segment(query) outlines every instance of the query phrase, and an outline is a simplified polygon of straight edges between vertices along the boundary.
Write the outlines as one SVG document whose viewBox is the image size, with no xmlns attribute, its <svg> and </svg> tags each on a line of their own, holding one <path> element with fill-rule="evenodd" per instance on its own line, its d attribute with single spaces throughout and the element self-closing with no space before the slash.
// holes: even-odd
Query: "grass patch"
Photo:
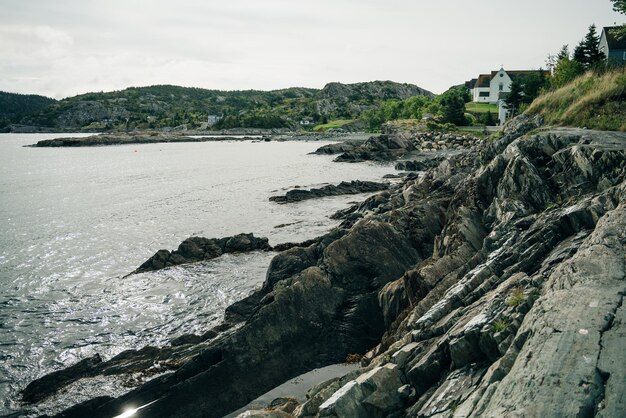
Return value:
<svg viewBox="0 0 626 418">
<path fill-rule="evenodd" d="M 327 123 L 326 124 L 318 125 L 314 128 L 314 131 L 319 132 L 323 132 L 329 129 L 333 129 L 342 128 L 342 127 L 351 123 L 355 122 L 355 119 L 342 119 L 338 120 L 334 120 Z"/>
<path fill-rule="evenodd" d="M 524 290 L 522 287 L 518 287 L 514 289 L 513 289 L 509 296 L 509 297 L 506 302 L 507 305 L 512 307 L 516 307 L 525 301 Z"/>
<path fill-rule="evenodd" d="M 504 331 L 508 326 L 508 324 L 506 320 L 502 319 L 497 319 L 492 325 L 492 330 L 494 333 L 498 333 Z"/>
<path fill-rule="evenodd" d="M 614 70 L 601 75 L 589 72 L 579 77 L 568 84 L 558 89 L 539 96 L 527 109 L 527 113 L 531 115 L 541 114 L 548 125 L 559 126 L 584 127 L 592 129 L 620 131 L 626 131 L 626 74 L 620 70 Z"/>
<path fill-rule="evenodd" d="M 465 106 L 465 111 L 469 113 L 480 114 L 485 114 L 490 112 L 496 115 L 498 114 L 498 106 L 499 105 L 495 104 L 468 102 Z"/>
</svg>

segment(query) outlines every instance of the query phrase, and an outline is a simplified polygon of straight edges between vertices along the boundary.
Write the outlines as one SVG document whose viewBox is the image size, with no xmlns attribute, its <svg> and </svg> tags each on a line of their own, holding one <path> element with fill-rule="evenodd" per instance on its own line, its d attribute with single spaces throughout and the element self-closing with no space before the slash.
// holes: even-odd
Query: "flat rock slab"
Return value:
<svg viewBox="0 0 626 418">
<path fill-rule="evenodd" d="M 327 185 L 323 187 L 304 190 L 298 188 L 288 191 L 284 196 L 272 196 L 268 200 L 279 203 L 289 203 L 318 198 L 342 195 L 348 195 L 373 192 L 385 190 L 389 188 L 391 184 L 385 183 L 381 183 L 369 181 L 362 181 L 357 180 L 349 182 L 342 182 L 337 185 Z"/>
</svg>

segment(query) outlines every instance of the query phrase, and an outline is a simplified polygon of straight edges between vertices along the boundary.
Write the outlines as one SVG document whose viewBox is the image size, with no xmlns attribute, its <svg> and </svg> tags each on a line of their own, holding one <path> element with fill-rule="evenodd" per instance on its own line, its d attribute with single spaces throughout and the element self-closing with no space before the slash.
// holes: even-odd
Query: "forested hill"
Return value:
<svg viewBox="0 0 626 418">
<path fill-rule="evenodd" d="M 4 92 L 0 91 L 0 128 L 19 121 L 24 117 L 39 112 L 43 109 L 56 103 L 56 100 L 47 97 L 36 95 L 28 95 Z"/>
<path fill-rule="evenodd" d="M 83 94 L 58 101 L 52 101 L 19 116 L 18 120 L 14 117 L 5 119 L 1 128 L 14 124 L 62 129 L 94 129 L 159 128 L 186 125 L 190 128 L 200 128 L 210 114 L 221 118 L 215 125 L 215 129 L 240 127 L 263 128 L 290 128 L 299 125 L 302 120 L 313 123 L 340 118 L 357 118 L 363 111 L 376 107 L 382 100 L 403 99 L 417 95 L 433 96 L 430 92 L 414 85 L 383 81 L 373 82 L 352 84 L 330 83 L 322 89 L 294 88 L 270 91 L 223 91 L 165 85 L 145 87 L 134 87 L 119 91 Z M 11 110 L 2 103 L 0 107 L 0 117 Z"/>
</svg>

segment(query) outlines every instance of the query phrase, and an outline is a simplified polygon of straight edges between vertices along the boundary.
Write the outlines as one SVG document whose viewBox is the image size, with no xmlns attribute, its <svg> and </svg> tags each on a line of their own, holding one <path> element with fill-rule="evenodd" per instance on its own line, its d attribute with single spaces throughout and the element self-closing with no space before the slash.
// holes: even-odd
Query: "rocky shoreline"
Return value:
<svg viewBox="0 0 626 418">
<path fill-rule="evenodd" d="M 119 398 L 98 397 L 65 410 L 58 417 L 111 417 L 140 406 L 137 417 L 222 417 L 283 382 L 307 371 L 358 357 L 363 368 L 311 388 L 304 404 L 277 401 L 270 410 L 247 412 L 245 416 L 272 417 L 418 417 L 587 416 L 614 417 L 625 411 L 626 347 L 624 296 L 626 292 L 626 134 L 572 129 L 540 129 L 541 119 L 521 116 L 506 127 L 503 137 L 494 141 L 468 141 L 461 152 L 444 159 L 421 175 L 409 175 L 398 185 L 336 215 L 345 220 L 341 227 L 303 246 L 288 247 L 273 258 L 262 288 L 226 309 L 224 323 L 202 335 L 182 336 L 166 347 L 131 350 L 106 361 L 96 357 L 32 382 L 23 393 L 23 401 L 34 404 L 84 377 L 140 373 L 146 381 Z M 338 161 L 398 158 L 418 149 L 412 134 L 388 133 L 354 148 Z"/>
<path fill-rule="evenodd" d="M 314 133 L 287 131 L 260 131 L 248 130 L 246 131 L 225 132 L 187 131 L 137 131 L 95 134 L 87 137 L 68 137 L 43 140 L 29 146 L 34 147 L 76 147 L 109 146 L 140 144 L 171 143 L 190 143 L 232 141 L 285 141 L 296 140 L 309 141 L 332 140 L 344 140 L 357 145 L 373 135 L 368 134 L 341 132 L 337 131 L 325 133 Z"/>
<path fill-rule="evenodd" d="M 148 132 L 137 132 L 135 133 L 105 134 L 79 138 L 67 137 L 69 138 L 58 138 L 39 141 L 31 147 L 78 147 L 101 146 L 126 145 L 135 144 L 172 143 L 190 143 L 224 141 L 258 140 L 260 137 L 252 136 L 246 136 L 242 137 L 234 136 L 227 136 L 217 137 L 209 135 L 198 137 L 193 137 L 188 134 Z M 267 137 L 268 141 L 271 138 Z"/>
</svg>

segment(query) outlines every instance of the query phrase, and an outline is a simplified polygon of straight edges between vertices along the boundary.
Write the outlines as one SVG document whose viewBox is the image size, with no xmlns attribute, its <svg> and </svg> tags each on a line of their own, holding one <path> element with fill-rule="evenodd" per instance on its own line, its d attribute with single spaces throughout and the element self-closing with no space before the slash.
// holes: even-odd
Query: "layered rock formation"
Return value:
<svg viewBox="0 0 626 418">
<path fill-rule="evenodd" d="M 385 161 L 391 161 L 417 153 L 421 154 L 421 159 L 429 159 L 438 158 L 443 155 L 450 155 L 482 143 L 483 141 L 475 137 L 448 133 L 417 131 L 398 131 L 396 126 L 387 125 L 383 130 L 382 135 L 372 136 L 366 142 L 349 141 L 337 144 L 325 145 L 314 152 L 318 154 L 340 154 L 334 161 L 342 162 Z M 439 155 L 432 155 L 439 152 Z"/>
<path fill-rule="evenodd" d="M 540 126 L 540 119 L 520 118 L 508 127 L 500 140 L 479 145 L 445 160 L 421 176 L 409 175 L 402 184 L 343 213 L 344 225 L 307 247 L 294 247 L 274 257 L 262 289 L 227 309 L 224 324 L 207 337 L 198 336 L 152 352 L 153 361 L 171 359 L 170 373 L 157 377 L 116 399 L 98 398 L 65 411 L 61 416 L 116 416 L 130 406 L 146 405 L 136 417 L 222 417 L 287 379 L 314 368 L 342 361 L 349 354 L 363 354 L 363 370 L 316 386 L 296 409 L 253 412 L 248 416 L 315 417 L 416 417 L 591 416 L 614 417 L 623 414 L 626 370 L 623 296 L 626 292 L 626 134 L 562 129 L 529 132 Z M 134 371 L 150 367 L 150 356 L 127 352 L 125 363 L 117 359 L 78 369 L 72 380 L 139 359 Z M 58 390 L 65 385 L 49 377 L 45 384 Z"/>
</svg>

